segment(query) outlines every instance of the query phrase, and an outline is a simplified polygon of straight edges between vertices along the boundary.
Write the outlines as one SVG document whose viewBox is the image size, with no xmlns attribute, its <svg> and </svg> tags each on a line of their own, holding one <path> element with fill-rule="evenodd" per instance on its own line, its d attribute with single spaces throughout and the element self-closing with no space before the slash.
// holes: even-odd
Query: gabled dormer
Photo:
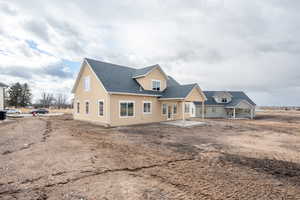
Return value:
<svg viewBox="0 0 300 200">
<path fill-rule="evenodd" d="M 222 91 L 218 91 L 220 92 L 215 92 L 213 96 L 214 100 L 218 103 L 230 103 L 232 100 L 232 95 L 228 92 Z"/>
<path fill-rule="evenodd" d="M 164 72 L 159 65 L 153 65 L 155 66 L 150 66 L 145 68 L 139 69 L 137 69 L 132 78 L 136 80 L 142 88 L 142 89 L 146 90 L 159 91 L 164 91 L 167 87 L 167 83 L 168 77 Z"/>
</svg>

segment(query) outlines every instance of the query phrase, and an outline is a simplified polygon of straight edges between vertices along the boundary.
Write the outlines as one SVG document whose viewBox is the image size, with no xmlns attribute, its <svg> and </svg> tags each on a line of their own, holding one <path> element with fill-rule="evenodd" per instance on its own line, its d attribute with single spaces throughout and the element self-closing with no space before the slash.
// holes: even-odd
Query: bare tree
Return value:
<svg viewBox="0 0 300 200">
<path fill-rule="evenodd" d="M 53 94 L 49 93 L 47 93 L 43 92 L 41 96 L 40 103 L 41 106 L 44 107 L 49 108 L 52 104 L 53 106 L 54 101 L 54 97 Z"/>
<path fill-rule="evenodd" d="M 59 109 L 64 108 L 68 107 L 67 106 L 67 96 L 64 94 L 60 93 L 56 95 L 55 102 L 55 107 Z"/>
</svg>

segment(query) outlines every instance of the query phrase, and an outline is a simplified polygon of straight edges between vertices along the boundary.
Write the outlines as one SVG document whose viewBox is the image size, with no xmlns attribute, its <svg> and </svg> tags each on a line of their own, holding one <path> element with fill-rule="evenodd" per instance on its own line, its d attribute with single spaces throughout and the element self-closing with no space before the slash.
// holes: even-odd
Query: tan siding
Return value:
<svg viewBox="0 0 300 200">
<path fill-rule="evenodd" d="M 138 124 L 158 122 L 167 120 L 167 115 L 162 115 L 162 104 L 165 103 L 169 105 L 174 105 L 172 104 L 177 103 L 178 107 L 177 108 L 178 110 L 177 115 L 173 115 L 172 120 L 182 119 L 182 105 L 180 102 L 170 101 L 160 101 L 155 97 L 148 97 L 128 95 L 112 95 L 110 96 L 111 102 L 111 126 L 116 126 L 127 125 Z M 135 102 L 134 111 L 134 116 L 132 117 L 120 117 L 120 107 L 119 102 L 122 101 L 133 101 Z M 152 103 L 152 113 L 150 114 L 144 114 L 143 111 L 143 101 L 151 101 Z M 187 113 L 186 118 L 191 117 Z"/>
<path fill-rule="evenodd" d="M 87 64 L 86 63 L 83 67 L 82 73 L 78 83 L 78 85 L 74 93 L 74 113 L 73 115 L 75 120 L 83 120 L 101 124 L 108 124 L 109 122 L 109 104 L 108 95 L 99 81 L 95 75 Z M 85 76 L 90 76 L 90 91 L 85 91 L 83 87 L 83 81 Z M 98 100 L 104 100 L 104 116 L 98 116 Z M 89 100 L 90 104 L 89 115 L 85 114 L 85 101 Z M 78 100 L 80 103 L 80 112 L 81 113 L 77 114 L 77 104 Z"/>
<path fill-rule="evenodd" d="M 136 79 L 139 84 L 144 88 L 142 89 L 148 90 L 152 90 L 152 80 L 160 80 L 161 82 L 161 89 L 162 91 L 166 89 L 167 85 L 166 83 L 167 81 L 165 77 L 160 70 L 156 68 L 146 76 L 144 77 L 138 78 Z"/>
<path fill-rule="evenodd" d="M 186 101 L 202 101 L 200 102 L 204 101 L 204 100 L 201 94 L 197 88 L 193 88 L 193 89 L 188 96 L 187 95 Z"/>
</svg>

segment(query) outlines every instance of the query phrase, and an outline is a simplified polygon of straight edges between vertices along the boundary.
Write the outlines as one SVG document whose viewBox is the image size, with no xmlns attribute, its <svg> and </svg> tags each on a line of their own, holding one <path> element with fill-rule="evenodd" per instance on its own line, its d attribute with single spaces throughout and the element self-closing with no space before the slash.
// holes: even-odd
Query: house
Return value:
<svg viewBox="0 0 300 200">
<path fill-rule="evenodd" d="M 204 116 L 206 118 L 249 118 L 253 119 L 255 115 L 255 109 L 256 105 L 244 92 L 240 91 L 203 91 L 207 99 L 205 103 Z M 196 117 L 202 116 L 203 111 L 201 102 L 194 102 L 196 109 Z"/>
<path fill-rule="evenodd" d="M 0 110 L 4 110 L 4 104 L 5 92 L 5 88 L 9 87 L 8 86 L 0 82 Z"/>
<path fill-rule="evenodd" d="M 195 116 L 194 102 L 200 102 L 203 107 L 206 100 L 205 94 L 203 93 L 198 84 L 181 85 L 174 79 L 166 74 L 159 65 L 155 65 L 139 69 L 99 61 L 92 59 L 85 58 L 82 63 L 80 71 L 78 75 L 72 91 L 74 95 L 74 119 L 87 121 L 107 126 L 116 126 L 148 123 L 172 120 L 186 119 Z"/>
</svg>

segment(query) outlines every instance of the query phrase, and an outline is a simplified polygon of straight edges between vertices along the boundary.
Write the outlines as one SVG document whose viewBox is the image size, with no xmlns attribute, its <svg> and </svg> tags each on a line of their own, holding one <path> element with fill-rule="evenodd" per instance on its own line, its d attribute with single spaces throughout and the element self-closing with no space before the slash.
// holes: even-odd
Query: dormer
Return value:
<svg viewBox="0 0 300 200">
<path fill-rule="evenodd" d="M 215 92 L 213 96 L 214 100 L 218 103 L 224 103 L 222 104 L 228 103 L 232 101 L 232 96 L 229 92 L 223 91 L 218 91 L 220 92 Z"/>
<path fill-rule="evenodd" d="M 167 83 L 168 77 L 164 72 L 159 65 L 155 65 L 153 66 L 152 66 L 140 69 L 137 69 L 135 73 L 132 78 L 134 78 L 144 90 L 160 91 L 164 91 L 167 87 Z"/>
</svg>

